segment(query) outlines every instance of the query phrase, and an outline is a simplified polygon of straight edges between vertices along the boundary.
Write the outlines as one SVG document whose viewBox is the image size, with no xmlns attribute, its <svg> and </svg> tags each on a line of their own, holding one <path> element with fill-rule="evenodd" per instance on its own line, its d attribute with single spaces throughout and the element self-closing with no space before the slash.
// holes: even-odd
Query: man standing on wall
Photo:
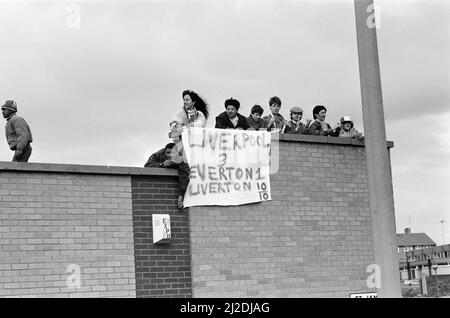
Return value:
<svg viewBox="0 0 450 318">
<path fill-rule="evenodd" d="M 26 121 L 22 118 L 16 115 L 17 109 L 17 103 L 12 100 L 7 100 L 5 104 L 1 106 L 2 114 L 7 121 L 5 128 L 5 132 L 7 141 L 11 150 L 15 152 L 12 161 L 15 162 L 28 162 L 29 157 L 31 156 L 32 150 L 30 143 L 33 141 L 31 131 Z"/>
</svg>

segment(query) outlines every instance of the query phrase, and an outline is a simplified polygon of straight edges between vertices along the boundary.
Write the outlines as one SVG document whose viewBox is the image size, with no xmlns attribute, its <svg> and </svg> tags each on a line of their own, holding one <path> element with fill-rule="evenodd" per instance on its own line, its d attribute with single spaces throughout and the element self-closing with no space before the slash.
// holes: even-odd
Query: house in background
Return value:
<svg viewBox="0 0 450 318">
<path fill-rule="evenodd" d="M 401 280 L 407 280 L 416 279 L 423 275 L 434 275 L 432 274 L 443 275 L 450 274 L 450 244 L 438 246 L 436 244 L 426 233 L 411 233 L 410 228 L 406 228 L 403 234 L 397 234 L 399 258 L 399 262 L 400 276 Z"/>
<path fill-rule="evenodd" d="M 401 280 L 413 279 L 416 277 L 415 272 L 413 273 L 407 261 L 406 253 L 411 251 L 424 249 L 434 247 L 437 245 L 426 233 L 411 233 L 411 228 L 405 228 L 403 233 L 397 233 L 397 242 L 399 259 L 400 275 Z"/>
<path fill-rule="evenodd" d="M 421 271 L 422 275 L 450 275 L 450 244 L 429 248 L 406 252 L 406 263 L 409 267 L 412 273 L 417 277 L 418 271 Z"/>
<path fill-rule="evenodd" d="M 427 234 L 423 233 L 411 233 L 411 228 L 405 228 L 404 233 L 401 234 L 397 234 L 397 239 L 398 251 L 399 253 L 411 251 L 426 248 L 434 247 L 436 244 Z"/>
</svg>

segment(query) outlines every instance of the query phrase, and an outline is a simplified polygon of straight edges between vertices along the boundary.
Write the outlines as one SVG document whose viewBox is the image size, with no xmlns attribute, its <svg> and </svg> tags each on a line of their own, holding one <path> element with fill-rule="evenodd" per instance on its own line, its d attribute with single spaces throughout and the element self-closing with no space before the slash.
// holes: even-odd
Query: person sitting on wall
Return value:
<svg viewBox="0 0 450 318">
<path fill-rule="evenodd" d="M 325 121 L 327 110 L 324 106 L 320 105 L 318 105 L 313 108 L 313 114 L 314 122 L 310 124 L 309 129 L 308 127 L 309 133 L 310 135 L 314 135 L 325 136 L 331 135 L 333 132 L 333 130 L 330 125 L 326 122 Z"/>
<path fill-rule="evenodd" d="M 159 150 L 151 155 L 148 160 L 145 164 L 144 167 L 167 167 L 165 168 L 173 167 L 175 163 L 172 160 L 172 149 L 174 148 L 175 144 L 176 143 L 168 143 L 164 148 Z"/>
<path fill-rule="evenodd" d="M 345 116 L 340 119 L 340 123 L 338 123 L 338 126 L 333 133 L 332 136 L 348 138 L 355 138 L 360 140 L 364 139 L 364 138 L 363 134 L 357 131 L 354 127 L 354 123 L 349 116 Z"/>
<path fill-rule="evenodd" d="M 271 113 L 267 116 L 263 117 L 267 125 L 267 131 L 281 131 L 281 130 L 285 124 L 285 122 L 284 117 L 280 114 L 279 113 L 281 106 L 281 101 L 279 97 L 275 96 L 272 96 L 269 101 L 269 105 Z"/>
<path fill-rule="evenodd" d="M 17 111 L 17 103 L 12 100 L 7 100 L 5 104 L 1 106 L 2 114 L 7 121 L 5 128 L 5 132 L 7 141 L 11 150 L 15 152 L 12 161 L 15 162 L 28 162 L 30 156 L 32 152 L 32 148 L 30 144 L 33 140 L 31 131 L 26 121 L 22 118 L 16 115 Z"/>
<path fill-rule="evenodd" d="M 265 130 L 267 129 L 267 125 L 266 121 L 261 118 L 264 110 L 263 109 L 260 105 L 255 105 L 251 108 L 251 112 L 249 117 L 247 117 L 247 122 L 249 126 L 248 130 L 254 130 L 258 131 L 261 130 Z"/>
<path fill-rule="evenodd" d="M 300 107 L 296 106 L 290 109 L 290 116 L 291 120 L 286 123 L 282 130 L 282 133 L 295 134 L 308 134 L 308 130 L 307 127 L 309 124 L 311 120 L 307 120 L 307 121 L 306 125 L 301 122 L 303 111 Z"/>
<path fill-rule="evenodd" d="M 225 111 L 216 117 L 216 121 L 215 128 L 224 129 L 237 129 L 248 130 L 249 126 L 245 117 L 238 113 L 240 107 L 240 103 L 237 99 L 230 98 L 225 101 L 225 107 L 226 111 Z"/>
<path fill-rule="evenodd" d="M 183 126 L 184 127 L 205 127 L 209 115 L 208 106 L 204 99 L 199 96 L 198 94 L 190 90 L 186 90 L 182 92 L 183 103 L 183 107 L 176 112 L 172 118 L 170 125 L 171 130 L 175 129 L 175 127 Z"/>
<path fill-rule="evenodd" d="M 179 181 L 178 196 L 177 205 L 179 210 L 184 209 L 183 202 L 184 197 L 189 181 L 190 167 L 189 167 L 183 148 L 182 141 L 181 143 L 183 129 L 187 127 L 205 127 L 209 114 L 208 105 L 204 99 L 200 97 L 197 93 L 191 90 L 186 90 L 182 92 L 183 104 L 183 108 L 178 110 L 174 115 L 169 125 L 170 127 L 170 137 L 176 145 L 172 152 L 172 159 L 174 162 L 174 167 L 178 169 Z"/>
</svg>

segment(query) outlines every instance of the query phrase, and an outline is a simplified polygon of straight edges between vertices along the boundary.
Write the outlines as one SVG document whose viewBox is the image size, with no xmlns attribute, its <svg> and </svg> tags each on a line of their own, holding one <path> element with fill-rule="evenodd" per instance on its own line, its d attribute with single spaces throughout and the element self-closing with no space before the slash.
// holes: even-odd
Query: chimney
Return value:
<svg viewBox="0 0 450 318">
<path fill-rule="evenodd" d="M 406 234 L 410 234 L 411 233 L 411 229 L 408 227 L 404 229 L 404 233 Z"/>
</svg>

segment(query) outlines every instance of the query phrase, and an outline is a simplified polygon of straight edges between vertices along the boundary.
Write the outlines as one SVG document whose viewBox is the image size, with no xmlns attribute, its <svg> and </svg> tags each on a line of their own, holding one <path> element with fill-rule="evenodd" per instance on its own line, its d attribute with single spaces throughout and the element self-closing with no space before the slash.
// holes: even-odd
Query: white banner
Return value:
<svg viewBox="0 0 450 318">
<path fill-rule="evenodd" d="M 262 131 L 229 130 L 209 128 L 197 128 L 193 127 L 184 131 L 182 135 L 183 146 L 190 169 L 190 180 L 183 202 L 185 207 L 193 206 L 214 205 L 228 206 L 245 204 L 255 202 L 271 200 L 269 169 L 271 138 L 270 132 Z"/>
</svg>

